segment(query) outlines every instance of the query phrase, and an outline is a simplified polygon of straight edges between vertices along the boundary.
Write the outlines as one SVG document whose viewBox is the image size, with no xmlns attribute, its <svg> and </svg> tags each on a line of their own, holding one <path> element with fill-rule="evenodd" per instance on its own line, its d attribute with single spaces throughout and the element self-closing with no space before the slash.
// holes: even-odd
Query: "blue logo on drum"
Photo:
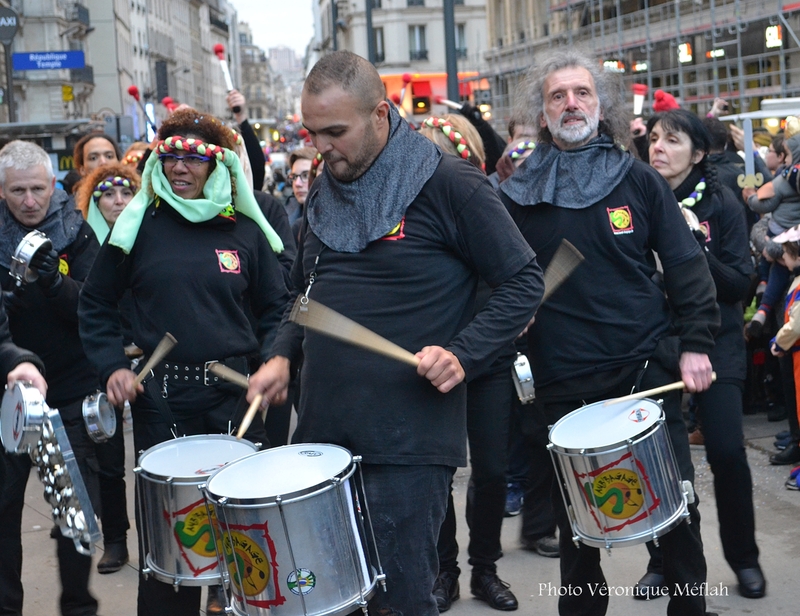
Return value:
<svg viewBox="0 0 800 616">
<path fill-rule="evenodd" d="M 287 586 L 292 593 L 299 596 L 301 593 L 305 595 L 311 592 L 315 586 L 316 582 L 316 576 L 308 569 L 301 568 L 289 574 L 287 581 Z"/>
<path fill-rule="evenodd" d="M 322 452 L 313 450 L 306 450 L 298 452 L 298 455 L 302 455 L 308 457 L 317 457 L 323 455 Z"/>
</svg>

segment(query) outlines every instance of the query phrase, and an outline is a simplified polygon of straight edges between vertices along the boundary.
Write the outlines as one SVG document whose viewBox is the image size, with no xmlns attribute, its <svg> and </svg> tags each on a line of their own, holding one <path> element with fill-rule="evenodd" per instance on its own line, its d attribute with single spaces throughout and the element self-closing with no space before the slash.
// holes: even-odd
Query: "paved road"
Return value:
<svg viewBox="0 0 800 616">
<path fill-rule="evenodd" d="M 723 615 L 754 614 L 765 616 L 799 613 L 796 559 L 800 551 L 800 492 L 789 492 L 782 486 L 789 468 L 769 466 L 767 455 L 771 452 L 774 433 L 784 428 L 786 423 L 768 423 L 763 414 L 745 417 L 749 457 L 754 476 L 758 539 L 762 554 L 762 562 L 769 584 L 767 597 L 760 600 L 743 599 L 736 592 L 736 578 L 722 558 L 710 472 L 702 448 L 694 450 L 693 455 L 697 470 L 697 490 L 702 500 L 703 532 L 709 572 L 708 584 L 723 595 L 709 597 L 709 610 Z M 51 523 L 47 507 L 41 495 L 41 486 L 34 472 L 29 481 L 23 520 L 25 616 L 58 616 L 57 597 L 59 590 L 54 545 L 48 534 Z M 547 588 L 557 588 L 559 583 L 558 562 L 522 550 L 517 546 L 520 518 L 510 518 L 505 521 L 503 532 L 504 557 L 499 564 L 499 575 L 510 583 L 520 602 L 519 614 L 556 614 L 557 597 L 548 595 Z M 105 616 L 135 616 L 137 568 L 135 560 L 119 572 L 111 575 L 92 575 L 92 587 L 100 602 L 100 615 Z M 644 572 L 647 558 L 645 546 L 613 549 L 611 556 L 603 555 L 604 569 L 610 585 L 629 588 Z M 469 572 L 466 563 L 466 523 L 459 523 L 459 540 L 462 550 L 462 597 L 451 609 L 452 616 L 492 616 L 495 612 L 469 595 Z M 642 602 L 621 596 L 612 597 L 608 614 L 623 616 L 646 616 L 666 613 L 666 599 Z M 468 474 L 465 469 L 459 469 L 454 490 L 456 505 L 463 513 Z M 129 511 L 132 517 L 133 506 L 131 473 L 132 449 L 130 426 L 126 426 L 129 462 L 128 471 Z M 128 539 L 132 555 L 136 554 L 134 534 Z"/>
</svg>

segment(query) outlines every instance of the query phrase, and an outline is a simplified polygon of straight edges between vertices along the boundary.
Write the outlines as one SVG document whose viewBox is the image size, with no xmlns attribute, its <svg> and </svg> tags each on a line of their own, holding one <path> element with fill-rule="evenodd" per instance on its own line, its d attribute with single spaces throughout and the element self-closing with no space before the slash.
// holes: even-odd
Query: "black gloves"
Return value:
<svg viewBox="0 0 800 616">
<path fill-rule="evenodd" d="M 36 282 L 43 288 L 45 295 L 51 297 L 57 293 L 63 281 L 63 278 L 59 271 L 59 254 L 53 249 L 46 251 L 41 250 L 35 253 L 31 260 L 30 267 L 34 269 L 38 270 L 39 276 Z"/>
<path fill-rule="evenodd" d="M 475 107 L 468 103 L 464 103 L 460 110 L 459 110 L 462 115 L 469 119 L 472 123 L 482 120 L 482 115 L 479 109 Z"/>
<path fill-rule="evenodd" d="M 2 291 L 2 299 L 6 314 L 8 315 L 17 314 L 25 305 L 23 298 L 25 287 L 23 286 L 15 286 L 11 291 Z"/>
</svg>

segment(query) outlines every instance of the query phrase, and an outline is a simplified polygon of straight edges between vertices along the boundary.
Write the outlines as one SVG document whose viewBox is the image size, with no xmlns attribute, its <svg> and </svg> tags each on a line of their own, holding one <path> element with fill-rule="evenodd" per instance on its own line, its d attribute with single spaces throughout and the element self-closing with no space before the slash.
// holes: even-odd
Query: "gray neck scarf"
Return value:
<svg viewBox="0 0 800 616">
<path fill-rule="evenodd" d="M 571 150 L 561 150 L 553 144 L 539 143 L 533 152 L 510 178 L 501 184 L 500 189 L 520 206 L 536 205 L 543 202 L 567 209 L 584 209 L 596 203 L 608 195 L 622 180 L 633 164 L 633 156 L 615 145 L 612 139 L 605 135 L 600 135 L 585 145 Z"/>
<path fill-rule="evenodd" d="M 340 182 L 333 177 L 326 166 L 323 172 L 315 181 L 306 202 L 308 223 L 315 235 L 327 246 L 338 252 L 356 253 L 362 251 L 369 243 L 386 235 L 400 222 L 409 206 L 438 167 L 442 154 L 431 141 L 413 131 L 399 115 L 394 106 L 390 104 L 390 125 L 388 143 L 368 170 L 353 182 Z"/>
<path fill-rule="evenodd" d="M 47 213 L 43 221 L 34 228 L 47 236 L 54 248 L 59 254 L 76 239 L 83 222 L 83 215 L 74 207 L 74 203 L 69 195 L 60 189 L 56 189 L 51 197 Z M 0 265 L 10 269 L 11 259 L 19 243 L 33 228 L 25 227 L 12 216 L 4 199 L 0 204 Z"/>
</svg>

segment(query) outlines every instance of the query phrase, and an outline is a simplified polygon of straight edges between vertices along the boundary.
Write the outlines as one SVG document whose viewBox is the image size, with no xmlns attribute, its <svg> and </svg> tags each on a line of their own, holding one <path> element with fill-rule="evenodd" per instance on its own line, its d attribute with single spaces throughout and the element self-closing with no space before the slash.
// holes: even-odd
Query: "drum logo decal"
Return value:
<svg viewBox="0 0 800 616">
<path fill-rule="evenodd" d="M 293 594 L 298 595 L 302 594 L 305 595 L 312 591 L 316 584 L 316 578 L 313 572 L 308 569 L 301 568 L 296 571 L 294 571 L 287 577 L 287 585 L 289 589 Z"/>
<path fill-rule="evenodd" d="M 588 500 L 607 516 L 616 519 L 628 519 L 639 511 L 644 502 L 639 476 L 631 470 L 622 468 L 614 468 L 606 471 L 595 477 L 592 483 L 586 482 L 584 488 Z"/>
<path fill-rule="evenodd" d="M 632 421 L 638 423 L 645 421 L 649 417 L 650 411 L 644 408 L 638 408 L 631 412 L 628 418 Z"/>
<path fill-rule="evenodd" d="M 216 250 L 220 271 L 224 273 L 232 273 L 237 274 L 241 273 L 240 261 L 237 250 Z"/>
<path fill-rule="evenodd" d="M 318 457 L 324 454 L 321 453 L 323 452 L 312 450 L 306 450 L 298 452 L 298 455 L 302 455 L 308 457 Z"/>
<path fill-rule="evenodd" d="M 216 556 L 214 536 L 214 530 L 216 523 L 213 507 L 209 506 L 213 520 L 210 524 L 206 506 L 202 504 L 195 507 L 188 512 L 183 519 L 176 522 L 174 528 L 175 534 L 180 544 L 202 557 L 211 558 Z"/>
<path fill-rule="evenodd" d="M 653 513 L 661 505 L 661 500 L 654 491 L 647 469 L 639 460 L 635 460 L 629 451 L 613 462 L 587 473 L 582 473 L 573 469 L 573 474 L 577 485 L 582 487 L 582 492 L 589 506 L 588 511 L 599 528 L 604 532 L 619 531 L 629 525 L 637 523 Z M 600 521 L 601 514 L 606 519 L 620 520 L 619 524 L 607 526 Z"/>
<path fill-rule="evenodd" d="M 21 435 L 23 422 L 24 412 L 23 406 L 21 402 L 17 402 L 14 411 L 14 415 L 12 427 L 12 433 L 14 441 L 17 442 L 19 441 Z"/>
<path fill-rule="evenodd" d="M 629 206 L 626 205 L 618 208 L 607 208 L 607 211 L 611 229 L 614 235 L 628 234 L 633 233 L 634 227 L 631 212 Z"/>
<path fill-rule="evenodd" d="M 220 530 L 222 538 L 222 550 L 231 580 L 233 596 L 239 601 L 256 607 L 267 608 L 284 604 L 287 599 L 281 594 L 279 584 L 277 584 L 278 568 L 274 543 L 268 532 L 268 525 L 266 521 L 264 523 L 251 526 L 229 525 L 226 529 L 223 525 Z"/>
</svg>

